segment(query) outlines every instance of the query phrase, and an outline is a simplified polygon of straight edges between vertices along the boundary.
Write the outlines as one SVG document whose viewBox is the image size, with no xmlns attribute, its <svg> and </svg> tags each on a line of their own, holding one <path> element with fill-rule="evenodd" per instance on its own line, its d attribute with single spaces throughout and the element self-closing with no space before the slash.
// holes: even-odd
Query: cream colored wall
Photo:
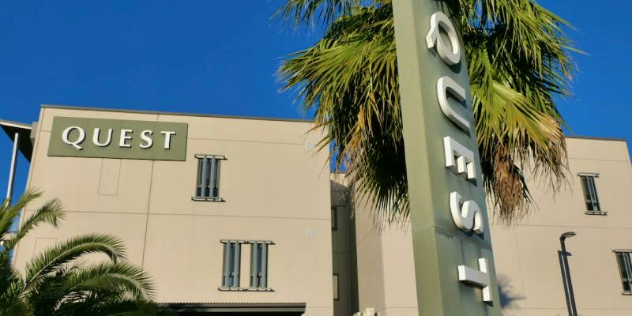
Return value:
<svg viewBox="0 0 632 316">
<path fill-rule="evenodd" d="M 567 231 L 576 231 L 577 236 L 567 240 L 567 250 L 572 254 L 569 261 L 578 309 L 581 315 L 630 315 L 632 311 L 632 296 L 621 295 L 622 289 L 618 268 L 613 249 L 632 249 L 632 211 L 627 200 L 632 191 L 632 172 L 627 145 L 621 141 L 568 138 L 569 170 L 568 185 L 554 196 L 547 187 L 530 179 L 530 187 L 538 208 L 529 217 L 510 227 L 495 223 L 492 227 L 494 254 L 505 315 L 529 316 L 568 315 L 558 256 L 560 249 L 559 235 Z M 356 206 L 357 223 L 359 291 L 360 310 L 373 306 L 380 315 L 416 315 L 416 295 L 412 251 L 411 232 L 392 229 L 379 233 L 373 229 L 373 223 L 368 215 L 370 208 L 360 204 Z M 608 212 L 607 216 L 587 215 L 580 180 L 577 175 L 581 172 L 592 172 L 601 174 L 596 181 L 598 193 L 603 210 Z"/>
<path fill-rule="evenodd" d="M 530 216 L 512 227 L 495 225 L 492 232 L 497 268 L 502 274 L 499 278 L 507 289 L 508 296 L 514 298 L 507 307 L 507 315 L 564 315 L 567 310 L 558 254 L 560 250 L 559 236 L 566 231 L 574 231 L 578 235 L 566 241 L 567 251 L 571 253 L 569 263 L 578 310 L 581 315 L 630 315 L 632 311 L 632 296 L 622 295 L 622 285 L 613 249 L 632 249 L 632 216 L 627 198 L 632 192 L 632 170 L 626 143 L 621 141 L 568 138 L 569 170 L 568 184 L 561 193 L 554 195 L 545 184 L 537 183 L 532 184 L 532 194 L 539 207 Z M 596 184 L 601 206 L 607 215 L 587 215 L 580 179 L 578 173 L 599 173 Z"/>
<path fill-rule="evenodd" d="M 412 254 L 412 240 L 409 229 L 406 225 L 390 226 L 384 223 L 379 223 L 374 220 L 373 210 L 365 200 L 361 200 L 355 207 L 357 250 L 359 311 L 369 308 L 374 308 L 378 316 L 411 316 L 418 315 L 414 274 L 414 266 Z"/>
<path fill-rule="evenodd" d="M 44 107 L 42 110 L 28 186 L 44 190 L 44 196 L 39 202 L 55 197 L 61 198 L 68 213 L 59 230 L 46 227 L 39 228 L 19 245 L 14 260 L 19 268 L 45 244 L 79 234 L 96 232 L 116 234 L 125 241 L 131 262 L 141 265 L 152 275 L 157 286 L 157 302 L 307 302 L 307 315 L 332 315 L 332 280 L 329 174 L 326 152 L 315 152 L 313 148 L 321 136 L 315 132 L 308 133 L 310 123 L 300 122 L 93 111 Z M 186 162 L 82 158 L 47 157 L 47 149 L 53 116 L 84 117 L 189 123 Z M 269 247 L 269 285 L 275 292 L 222 292 L 217 289 L 221 284 L 223 249 L 220 239 L 272 240 L 275 244 Z M 220 194 L 227 202 L 199 202 L 190 200 L 195 189 L 197 163 L 194 154 L 217 154 L 226 156 L 227 160 L 222 162 L 220 180 Z M 243 245 L 242 271 L 248 271 L 249 247 Z M 242 275 L 241 287 L 248 287 L 248 275 Z M 26 210 L 27 215 L 38 206 L 32 203 Z"/>
<path fill-rule="evenodd" d="M 383 263 L 387 258 L 384 257 L 381 239 L 381 235 L 374 232 L 374 224 L 369 214 L 371 214 L 371 208 L 363 201 L 358 201 L 354 207 L 354 212 L 356 227 L 356 247 L 357 263 L 358 285 L 358 303 L 360 312 L 366 308 L 373 308 L 378 312 L 386 307 L 385 288 L 385 271 Z"/>
</svg>

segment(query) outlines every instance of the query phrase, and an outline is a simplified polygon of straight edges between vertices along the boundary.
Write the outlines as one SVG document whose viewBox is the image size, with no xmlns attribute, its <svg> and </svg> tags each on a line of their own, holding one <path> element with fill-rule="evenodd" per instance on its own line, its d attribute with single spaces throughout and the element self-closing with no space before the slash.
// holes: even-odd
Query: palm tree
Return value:
<svg viewBox="0 0 632 316">
<path fill-rule="evenodd" d="M 569 84 L 576 67 L 570 56 L 570 51 L 576 51 L 563 31 L 568 23 L 531 0 L 443 0 L 462 32 L 471 84 L 472 101 L 485 186 L 498 218 L 506 222 L 520 218 L 530 211 L 531 201 L 524 170 L 536 175 L 555 191 L 564 183 L 566 167 L 566 148 L 562 128 L 564 122 L 553 100 L 556 96 L 570 96 Z M 321 148 L 333 147 L 331 157 L 337 169 L 344 168 L 362 196 L 369 198 L 383 218 L 393 221 L 407 217 L 409 212 L 394 32 L 392 0 L 287 0 L 276 14 L 298 25 L 321 22 L 325 30 L 324 36 L 310 48 L 289 55 L 280 68 L 279 75 L 284 84 L 284 90 L 295 90 L 304 111 L 315 110 L 316 128 L 324 128 L 325 135 L 321 142 Z"/>
<path fill-rule="evenodd" d="M 26 204 L 41 196 L 39 192 L 27 191 L 14 205 L 10 205 L 7 199 L 0 208 L 0 235 L 3 241 L 0 250 L 0 316 L 33 315 L 154 315 L 161 312 L 150 300 L 153 293 L 153 288 L 149 278 L 140 268 L 125 262 L 125 252 L 123 244 L 118 238 L 109 235 L 91 234 L 75 237 L 46 249 L 27 263 L 23 275 L 10 265 L 11 253 L 19 242 L 34 228 L 42 224 L 47 224 L 58 227 L 64 215 L 60 201 L 56 199 L 46 202 L 25 219 L 15 232 L 10 232 L 12 224 Z M 105 261 L 89 264 L 83 260 L 88 254 L 102 254 Z"/>
</svg>

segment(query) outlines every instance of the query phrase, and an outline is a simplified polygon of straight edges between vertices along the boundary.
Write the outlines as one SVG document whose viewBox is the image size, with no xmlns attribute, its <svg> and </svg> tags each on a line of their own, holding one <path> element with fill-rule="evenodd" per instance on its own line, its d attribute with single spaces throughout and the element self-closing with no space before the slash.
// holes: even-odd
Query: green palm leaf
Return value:
<svg viewBox="0 0 632 316">
<path fill-rule="evenodd" d="M 475 117 L 485 186 L 500 219 L 509 222 L 529 213 L 531 201 L 523 171 L 528 170 L 546 180 L 554 191 L 559 188 L 565 177 L 566 148 L 562 128 L 564 123 L 553 101 L 555 95 L 569 95 L 570 75 L 577 69 L 569 55 L 573 45 L 561 29 L 569 24 L 530 0 L 444 0 L 454 13 L 453 18 L 461 26 L 471 83 L 472 101 Z M 308 49 L 289 55 L 279 70 L 279 77 L 285 83 L 284 90 L 294 90 L 305 112 L 314 108 L 316 128 L 325 128 L 325 135 L 320 144 L 321 149 L 333 146 L 331 157 L 337 169 L 345 169 L 362 197 L 378 209 L 378 217 L 393 222 L 408 217 L 408 198 L 392 9 L 391 1 L 287 0 L 277 14 L 295 23 L 304 23 L 319 17 L 327 28 L 324 37 Z"/>
<path fill-rule="evenodd" d="M 63 267 L 79 257 L 87 254 L 98 253 L 104 254 L 114 262 L 125 259 L 125 251 L 121 240 L 111 235 L 90 234 L 72 238 L 62 243 L 56 245 L 47 249 L 29 262 L 26 267 L 26 277 L 27 289 L 32 286 L 38 284 L 42 277 Z"/>
<path fill-rule="evenodd" d="M 57 227 L 64 215 L 61 203 L 54 199 L 45 203 L 28 217 L 0 250 L 0 316 L 11 316 L 22 315 L 26 316 L 45 315 L 55 316 L 102 315 L 170 315 L 169 311 L 162 309 L 150 301 L 155 290 L 148 275 L 140 268 L 125 262 L 125 251 L 121 240 L 113 236 L 100 234 L 91 234 L 75 237 L 46 249 L 26 264 L 24 278 L 10 264 L 9 253 L 23 237 L 34 228 L 43 223 Z M 41 196 L 39 192 L 29 191 L 12 206 L 6 201 L 0 209 L 0 226 L 6 237 L 11 224 L 28 203 Z M 89 254 L 101 254 L 100 261 L 89 266 L 82 260 Z"/>
<path fill-rule="evenodd" d="M 93 291 L 98 292 L 104 290 L 116 290 L 116 292 L 122 293 L 136 299 L 150 299 L 154 293 L 154 287 L 148 275 L 139 267 L 124 263 L 115 263 L 107 262 L 74 271 L 67 281 L 68 290 L 74 292 Z"/>
<path fill-rule="evenodd" d="M 60 201 L 56 199 L 48 201 L 38 209 L 22 223 L 14 237 L 6 241 L 5 248 L 10 251 L 14 249 L 17 244 L 23 237 L 27 235 L 29 231 L 43 223 L 51 225 L 54 227 L 58 227 L 61 220 L 64 218 L 63 209 Z"/>
</svg>

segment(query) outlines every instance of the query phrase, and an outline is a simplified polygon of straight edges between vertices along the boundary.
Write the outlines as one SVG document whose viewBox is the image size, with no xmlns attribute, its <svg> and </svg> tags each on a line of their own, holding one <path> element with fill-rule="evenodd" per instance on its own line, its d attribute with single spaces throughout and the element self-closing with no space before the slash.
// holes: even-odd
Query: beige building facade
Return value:
<svg viewBox="0 0 632 316">
<path fill-rule="evenodd" d="M 108 233 L 120 237 L 127 247 L 129 261 L 142 267 L 153 277 L 157 290 L 156 302 L 171 303 L 182 311 L 207 309 L 213 311 L 235 310 L 314 315 L 333 315 L 332 286 L 330 184 L 327 153 L 314 150 L 320 136 L 317 132 L 309 132 L 311 122 L 200 116 L 43 106 L 38 122 L 32 130 L 33 150 L 27 186 L 45 192 L 39 203 L 55 197 L 61 199 L 67 215 L 60 229 L 40 227 L 20 244 L 14 256 L 15 265 L 19 268 L 42 249 L 66 238 L 84 233 Z M 113 127 L 113 138 L 104 150 L 134 150 L 141 131 L 125 121 L 186 123 L 187 131 L 184 160 L 123 159 L 62 156 L 50 156 L 51 137 L 65 137 L 64 132 L 55 134 L 54 120 L 61 117 L 93 120 L 109 120 Z M 79 145 L 85 152 L 92 139 L 92 128 L 83 128 L 87 136 Z M 75 143 L 82 138 L 78 129 L 71 129 L 65 141 Z M 105 125 L 97 142 L 106 143 L 109 130 Z M 155 148 L 163 144 L 157 129 L 153 134 Z M 23 219 L 39 206 L 34 203 L 24 210 Z M 118 131 L 122 129 L 130 129 L 124 136 L 132 139 L 122 141 Z M 200 182 L 204 176 L 204 192 L 200 191 Z M 170 146 L 174 147 L 177 135 L 173 135 Z"/>
<path fill-rule="evenodd" d="M 544 185 L 529 178 L 530 187 L 537 208 L 526 218 L 510 226 L 492 222 L 491 233 L 503 315 L 528 316 L 568 315 L 574 298 L 577 315 L 614 316 L 632 315 L 632 305 L 630 252 L 632 252 L 632 213 L 627 199 L 632 193 L 632 171 L 628 149 L 625 140 L 579 138 L 568 137 L 567 141 L 569 163 L 568 184 L 556 195 Z M 372 210 L 361 203 L 355 206 L 355 246 L 357 250 L 358 302 L 359 310 L 373 309 L 379 316 L 418 316 L 413 260 L 412 239 L 409 230 L 393 227 L 378 229 L 371 215 Z M 568 269 L 564 265 L 561 236 L 566 232 L 576 233 L 574 237 L 565 238 Z M 570 274 L 570 284 L 566 280 Z"/>
<path fill-rule="evenodd" d="M 221 314 L 352 315 L 362 310 L 381 316 L 418 315 L 411 234 L 405 225 L 388 226 L 374 221 L 371 208 L 354 197 L 352 188 L 343 174 L 330 174 L 326 151 L 316 150 L 321 135 L 306 121 L 227 117 L 55 106 L 43 106 L 38 121 L 33 126 L 0 121 L 8 135 L 23 133 L 19 148 L 31 161 L 28 186 L 45 192 L 38 204 L 57 196 L 64 204 L 67 214 L 60 229 L 40 226 L 18 246 L 13 263 L 20 268 L 39 251 L 71 236 L 88 233 L 109 233 L 120 237 L 125 242 L 130 262 L 142 266 L 154 279 L 157 290 L 156 300 L 189 315 Z M 632 193 L 632 170 L 626 141 L 606 139 L 568 138 L 568 183 L 557 195 L 530 178 L 533 198 L 539 209 L 511 227 L 493 223 L 491 231 L 501 302 L 504 315 L 569 315 L 568 309 L 576 305 L 579 315 L 632 315 L 632 213 L 625 198 Z M 563 253 L 560 236 L 569 231 L 577 235 L 563 239 L 567 250 Z M 39 206 L 35 203 L 24 210 L 26 216 Z"/>
</svg>

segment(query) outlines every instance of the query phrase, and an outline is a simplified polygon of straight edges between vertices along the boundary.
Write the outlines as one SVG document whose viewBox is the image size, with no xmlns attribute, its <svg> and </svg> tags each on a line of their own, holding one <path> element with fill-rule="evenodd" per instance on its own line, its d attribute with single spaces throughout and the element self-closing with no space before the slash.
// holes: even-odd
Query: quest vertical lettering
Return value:
<svg viewBox="0 0 632 316">
<path fill-rule="evenodd" d="M 438 101 L 442 114 L 470 139 L 474 134 L 471 122 L 458 112 L 470 110 L 465 88 L 449 76 L 443 76 L 437 80 L 437 91 Z M 427 49 L 435 50 L 440 59 L 449 67 L 458 66 L 461 62 L 461 44 L 454 26 L 449 18 L 442 12 L 436 12 L 430 17 L 431 27 L 426 39 Z M 477 177 L 473 150 L 455 140 L 455 139 L 446 135 L 443 139 L 445 160 L 445 167 L 451 170 L 453 174 L 475 186 L 482 183 Z M 465 200 L 458 191 L 453 191 L 446 197 L 449 201 L 449 208 L 454 224 L 461 230 L 467 233 L 472 232 L 477 235 L 484 234 L 483 212 L 475 200 Z M 492 301 L 490 277 L 488 271 L 488 260 L 484 258 L 478 258 L 479 265 L 478 270 L 462 265 L 456 267 L 459 281 L 480 287 L 483 293 L 483 301 L 491 303 Z M 450 46 L 446 45 L 440 34 L 441 30 L 449 37 Z M 449 102 L 450 97 L 466 107 L 455 107 Z M 473 145 L 477 142 L 468 142 Z"/>
</svg>

